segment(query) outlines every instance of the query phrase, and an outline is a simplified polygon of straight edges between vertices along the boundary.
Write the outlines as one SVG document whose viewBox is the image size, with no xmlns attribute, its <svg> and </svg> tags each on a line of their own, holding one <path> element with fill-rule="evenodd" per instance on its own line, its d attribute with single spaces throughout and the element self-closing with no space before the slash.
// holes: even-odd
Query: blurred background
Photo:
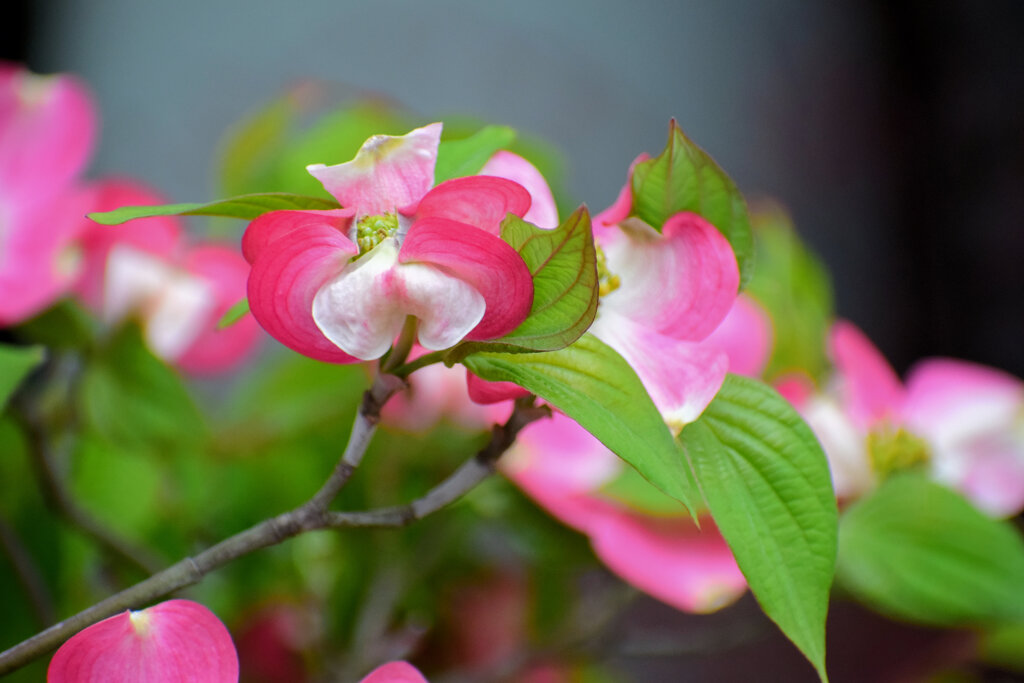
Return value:
<svg viewBox="0 0 1024 683">
<path fill-rule="evenodd" d="M 446 0 L 306 1 L 289 6 L 264 0 L 141 2 L 134 0 L 8 0 L 0 27 L 1 57 L 25 62 L 36 72 L 72 71 L 82 76 L 96 92 L 103 121 L 102 137 L 90 174 L 126 174 L 145 180 L 176 202 L 213 199 L 211 163 L 218 141 L 232 123 L 303 78 L 322 79 L 341 97 L 380 96 L 438 120 L 452 114 L 477 116 L 553 142 L 562 155 L 568 195 L 598 211 L 612 202 L 636 154 L 661 150 L 671 117 L 731 175 L 750 200 L 771 196 L 787 206 L 799 231 L 833 272 L 838 312 L 863 327 L 901 373 L 922 356 L 952 355 L 1024 374 L 1024 51 L 1024 3 L 1014 0 L 891 3 L 875 0 L 833 2 L 728 0 L 712 3 L 671 0 L 521 0 L 511 3 Z M 754 637 L 735 628 L 757 622 L 757 607 L 750 598 L 709 620 L 682 617 L 650 600 L 622 621 L 623 662 L 645 680 L 673 680 L 684 669 L 696 680 L 804 680 L 810 669 L 765 623 Z M 884 680 L 861 669 L 842 678 L 844 651 L 854 672 L 866 648 L 873 648 L 873 661 L 908 661 L 954 650 L 955 633 L 932 634 L 889 624 L 840 603 L 833 611 L 831 658 L 839 680 Z M 675 640 L 660 641 L 644 629 L 674 621 Z M 746 639 L 755 643 L 737 660 L 734 645 Z M 859 641 L 870 618 L 874 641 Z M 726 653 L 715 664 L 703 656 L 712 650 Z"/>
<path fill-rule="evenodd" d="M 901 371 L 920 356 L 951 354 L 1024 374 L 1024 267 L 1024 50 L 1019 41 L 1024 5 L 1016 0 L 892 3 L 870 0 L 821 3 L 804 0 L 687 2 L 677 0 L 476 2 L 469 0 L 308 1 L 290 9 L 269 0 L 137 2 L 130 0 L 8 0 L 3 27 L 3 57 L 26 60 L 35 71 L 75 71 L 96 90 L 105 125 L 92 172 L 129 174 L 150 182 L 176 202 L 211 199 L 210 156 L 226 127 L 301 78 L 323 79 L 344 96 L 379 94 L 426 116 L 473 115 L 551 140 L 563 153 L 570 196 L 598 211 L 612 201 L 635 154 L 660 151 L 671 116 L 730 173 L 748 197 L 773 196 L 789 208 L 799 230 L 834 272 L 839 312 L 862 326 Z"/>
</svg>

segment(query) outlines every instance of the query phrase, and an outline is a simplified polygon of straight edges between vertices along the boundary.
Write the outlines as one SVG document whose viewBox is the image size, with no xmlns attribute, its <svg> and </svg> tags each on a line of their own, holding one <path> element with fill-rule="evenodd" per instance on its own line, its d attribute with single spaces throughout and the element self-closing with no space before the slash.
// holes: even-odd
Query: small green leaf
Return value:
<svg viewBox="0 0 1024 683">
<path fill-rule="evenodd" d="M 27 375 L 45 359 L 45 349 L 40 346 L 16 346 L 4 344 L 0 344 L 0 411 L 5 407 L 7 401 Z"/>
<path fill-rule="evenodd" d="M 881 611 L 895 617 L 940 626 L 991 624 L 1002 622 L 1024 623 L 1024 541 L 1013 525 L 984 515 L 958 494 L 925 478 L 922 474 L 907 473 L 890 477 L 873 493 L 845 511 L 840 528 L 838 581 L 855 595 Z"/>
<path fill-rule="evenodd" d="M 442 141 L 439 148 L 435 171 L 435 184 L 439 184 L 449 179 L 477 174 L 493 154 L 512 145 L 516 138 L 516 131 L 510 127 L 491 125 L 483 128 L 468 138 Z"/>
<path fill-rule="evenodd" d="M 767 311 L 773 323 L 774 342 L 770 361 L 764 376 L 768 379 L 799 368 L 819 379 L 828 368 L 825 342 L 834 314 L 831 283 L 826 269 L 817 257 L 802 244 L 788 215 L 777 205 L 769 204 L 752 213 L 757 267 L 747 290 Z"/>
<path fill-rule="evenodd" d="M 540 229 L 510 214 L 502 224 L 502 238 L 520 253 L 533 276 L 534 300 L 528 317 L 514 330 L 504 337 L 486 342 L 467 342 L 456 347 L 445 359 L 450 365 L 471 353 L 481 351 L 524 352 L 557 350 L 570 345 L 582 336 L 592 323 L 596 315 L 598 302 L 598 287 L 596 261 L 590 217 L 585 207 L 581 207 L 555 230 Z"/>
<path fill-rule="evenodd" d="M 176 372 L 154 356 L 145 345 L 139 327 L 133 323 L 122 327 L 86 368 L 81 380 L 79 401 L 89 428 L 109 442 L 129 448 L 162 448 L 195 442 L 204 435 L 205 425 L 183 382 Z"/>
<path fill-rule="evenodd" d="M 678 437 L 710 511 L 764 611 L 799 648 L 825 680 L 825 621 L 836 556 L 837 512 L 827 461 L 814 435 L 791 406 L 771 388 L 755 380 L 729 374 L 719 393 L 696 422 L 686 426 Z"/>
<path fill-rule="evenodd" d="M 558 351 L 525 354 L 475 353 L 462 360 L 469 370 L 485 380 L 514 382 L 541 397 L 572 418 L 661 490 L 693 511 L 698 500 L 689 470 L 667 427 L 636 374 L 619 354 L 592 335 L 586 334 L 574 344 Z"/>
<path fill-rule="evenodd" d="M 218 330 L 227 328 L 237 322 L 250 311 L 248 299 L 244 298 L 231 306 L 225 313 L 218 322 L 216 326 Z"/>
<path fill-rule="evenodd" d="M 729 241 L 733 248 L 739 266 L 742 288 L 752 276 L 753 245 L 746 204 L 735 184 L 715 162 L 683 133 L 676 122 L 671 120 L 668 144 L 659 156 L 637 164 L 632 177 L 632 214 L 660 231 L 666 220 L 675 213 L 686 211 L 697 213 L 714 225 Z"/>
<path fill-rule="evenodd" d="M 230 217 L 251 220 L 265 213 L 280 210 L 325 210 L 341 208 L 336 201 L 315 197 L 282 193 L 264 193 L 238 196 L 203 204 L 197 203 L 188 203 L 153 206 L 129 206 L 106 212 L 94 212 L 86 216 L 101 225 L 116 225 L 135 219 L 156 216 L 179 215 L 212 216 Z"/>
</svg>

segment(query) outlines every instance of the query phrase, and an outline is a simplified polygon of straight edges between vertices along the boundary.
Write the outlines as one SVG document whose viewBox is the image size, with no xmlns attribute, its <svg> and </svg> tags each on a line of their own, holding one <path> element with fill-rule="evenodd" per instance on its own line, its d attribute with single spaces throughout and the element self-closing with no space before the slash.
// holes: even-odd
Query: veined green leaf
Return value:
<svg viewBox="0 0 1024 683">
<path fill-rule="evenodd" d="M 477 174 L 493 154 L 512 145 L 516 138 L 516 130 L 506 126 L 489 125 L 481 129 L 469 137 L 463 139 L 442 141 L 439 148 L 435 171 L 435 184 L 439 184 L 449 179 Z"/>
<path fill-rule="evenodd" d="M 671 120 L 668 144 L 659 156 L 637 164 L 632 177 L 632 214 L 660 231 L 666 220 L 675 213 L 686 211 L 697 213 L 714 225 L 729 241 L 735 253 L 741 276 L 741 288 L 748 282 L 752 274 L 753 244 L 745 200 L 733 182 L 715 162 L 683 133 L 676 122 Z"/>
<path fill-rule="evenodd" d="M 791 406 L 771 388 L 755 380 L 729 374 L 719 393 L 697 421 L 686 426 L 678 437 L 710 511 L 764 611 L 799 648 L 825 680 L 825 621 L 836 556 L 837 511 L 827 460 L 814 435 Z"/>
<path fill-rule="evenodd" d="M 573 419 L 665 493 L 679 501 L 692 511 L 698 500 L 689 469 L 660 415 L 634 371 L 618 353 L 592 335 L 586 334 L 574 344 L 557 351 L 533 353 L 475 353 L 461 360 L 468 369 L 485 380 L 514 382 L 546 400 Z"/>
<path fill-rule="evenodd" d="M 216 325 L 216 329 L 223 329 L 229 327 L 240 320 L 245 315 L 250 311 L 249 303 L 246 297 L 242 299 L 230 307 L 221 318 Z"/>
<path fill-rule="evenodd" d="M 590 217 L 586 209 L 582 206 L 554 230 L 540 229 L 510 214 L 502 224 L 502 237 L 521 254 L 533 277 L 534 298 L 530 314 L 517 328 L 502 338 L 484 342 L 467 342 L 456 347 L 445 359 L 450 365 L 471 353 L 479 351 L 524 352 L 557 350 L 568 346 L 580 338 L 593 322 L 597 312 L 598 292 L 596 261 Z"/>
<path fill-rule="evenodd" d="M 40 346 L 16 346 L 4 344 L 0 344 L 0 411 L 4 408 L 7 401 L 27 375 L 45 359 L 45 349 Z"/>
<path fill-rule="evenodd" d="M 341 208 L 336 201 L 315 197 L 282 193 L 264 193 L 239 196 L 207 203 L 188 203 L 152 206 L 129 206 L 106 212 L 96 212 L 88 214 L 88 218 L 103 225 L 117 225 L 135 219 L 156 216 L 179 215 L 212 216 L 230 217 L 251 220 L 265 213 L 280 210 L 325 210 Z"/>
<path fill-rule="evenodd" d="M 641 476 L 633 467 L 625 468 L 613 479 L 602 486 L 600 490 L 602 495 L 619 502 L 638 512 L 651 516 L 673 518 L 688 514 L 686 508 L 678 501 L 666 495 Z M 695 513 L 702 510 L 698 508 Z"/>
<path fill-rule="evenodd" d="M 839 563 L 837 578 L 841 584 L 870 605 L 894 617 L 940 626 L 991 624 L 1003 622 L 1024 623 L 1024 541 L 1012 524 L 988 517 L 955 492 L 912 472 L 889 477 L 874 493 L 851 506 L 844 514 L 840 526 Z"/>
</svg>

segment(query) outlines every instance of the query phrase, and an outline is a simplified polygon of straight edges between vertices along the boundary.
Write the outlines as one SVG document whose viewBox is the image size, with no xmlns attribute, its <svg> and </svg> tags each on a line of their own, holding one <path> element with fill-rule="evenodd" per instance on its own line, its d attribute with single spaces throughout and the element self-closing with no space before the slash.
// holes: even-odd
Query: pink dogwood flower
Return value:
<svg viewBox="0 0 1024 683">
<path fill-rule="evenodd" d="M 184 680 L 199 683 L 235 683 L 239 676 L 238 658 L 229 632 L 214 614 L 200 604 L 185 600 L 169 600 L 140 611 L 126 611 L 87 627 L 62 645 L 51 660 L 47 675 L 47 683 L 177 683 Z"/>
<path fill-rule="evenodd" d="M 207 374 L 228 370 L 244 360 L 259 338 L 259 328 L 252 316 L 245 316 L 232 326 L 218 331 L 216 324 L 233 304 L 245 297 L 249 265 L 236 249 L 216 244 L 189 244 L 180 220 L 173 217 L 153 217 L 133 221 L 121 226 L 90 225 L 78 239 L 83 264 L 74 291 L 110 325 L 129 317 L 139 318 L 148 345 L 156 355 L 190 373 Z M 148 205 L 165 203 L 161 197 L 137 183 L 124 180 L 107 180 L 88 187 L 90 211 L 103 211 L 126 205 Z"/>
<path fill-rule="evenodd" d="M 502 461 L 502 471 L 542 507 L 557 519 L 587 536 L 598 559 L 627 582 L 663 602 L 688 612 L 709 612 L 730 603 L 746 590 L 746 582 L 725 542 L 709 517 L 703 516 L 699 530 L 680 505 L 678 514 L 655 515 L 639 512 L 604 493 L 603 488 L 617 477 L 627 465 L 567 416 L 557 413 L 551 419 L 535 422 L 525 429 Z"/>
<path fill-rule="evenodd" d="M 729 242 L 715 227 L 696 214 L 684 212 L 670 216 L 659 232 L 636 217 L 629 217 L 632 199 L 628 181 L 614 204 L 593 220 L 595 241 L 599 251 L 600 302 L 597 319 L 589 331 L 616 350 L 633 367 L 668 424 L 676 431 L 697 418 L 719 389 L 728 369 L 728 357 L 722 350 L 699 344 L 720 325 L 733 305 L 739 286 L 738 266 Z"/>
<path fill-rule="evenodd" d="M 84 210 L 74 184 L 92 149 L 95 130 L 95 114 L 91 97 L 85 86 L 71 75 L 39 76 L 11 63 L 0 62 L 0 327 L 18 323 L 45 309 L 67 290 L 77 273 L 78 255 L 74 241 L 82 226 L 81 217 Z"/>
<path fill-rule="evenodd" d="M 248 289 L 251 310 L 264 329 L 288 347 L 319 360 L 342 363 L 376 359 L 386 352 L 410 315 L 418 320 L 418 341 L 425 349 L 445 349 L 464 339 L 498 338 L 515 328 L 528 315 L 533 295 L 531 275 L 518 253 L 500 238 L 500 222 L 509 212 L 523 217 L 532 205 L 529 193 L 519 183 L 489 175 L 452 179 L 432 188 L 441 124 L 435 123 L 399 137 L 375 136 L 366 141 L 353 161 L 333 166 L 315 164 L 306 168 L 344 208 L 324 211 L 276 211 L 252 221 L 243 238 L 243 253 L 252 266 Z"/>
<path fill-rule="evenodd" d="M 830 462 L 838 496 L 849 500 L 865 493 L 890 471 L 921 465 L 938 481 L 960 491 L 980 509 L 994 516 L 1009 516 L 1024 509 L 1024 382 L 1001 371 L 964 361 L 943 358 L 925 359 L 910 369 L 905 385 L 868 337 L 848 321 L 838 321 L 830 333 L 830 348 L 836 372 L 835 382 L 826 392 L 809 397 L 796 404 L 820 439 Z"/>
</svg>

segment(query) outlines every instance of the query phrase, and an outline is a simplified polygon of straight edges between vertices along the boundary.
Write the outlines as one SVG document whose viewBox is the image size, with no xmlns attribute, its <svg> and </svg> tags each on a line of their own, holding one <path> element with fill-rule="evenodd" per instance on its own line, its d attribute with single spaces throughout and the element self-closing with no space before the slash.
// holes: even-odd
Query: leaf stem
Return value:
<svg viewBox="0 0 1024 683">
<path fill-rule="evenodd" d="M 404 379 L 413 372 L 419 369 L 442 361 L 448 350 L 441 350 L 425 354 L 419 357 L 414 360 L 399 366 L 391 370 L 391 374 Z"/>
</svg>

